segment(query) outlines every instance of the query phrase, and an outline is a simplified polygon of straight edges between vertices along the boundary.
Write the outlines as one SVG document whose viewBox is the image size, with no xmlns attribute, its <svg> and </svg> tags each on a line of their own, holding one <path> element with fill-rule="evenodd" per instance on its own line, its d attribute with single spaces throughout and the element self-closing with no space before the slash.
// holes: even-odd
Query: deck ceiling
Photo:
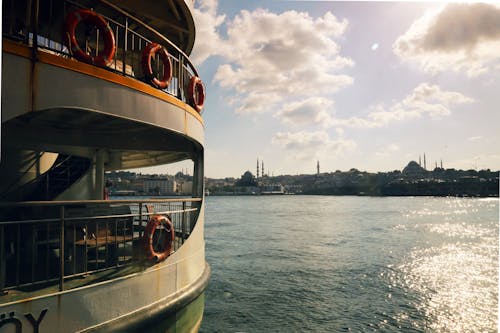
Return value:
<svg viewBox="0 0 500 333">
<path fill-rule="evenodd" d="M 192 159 L 202 147 L 182 134 L 148 124 L 85 110 L 71 109 L 53 109 L 48 110 L 32 112 L 8 121 L 3 124 L 2 137 L 2 143 L 24 149 L 55 152 L 87 157 L 92 156 L 96 149 L 105 149 L 115 162 L 110 164 L 120 168 L 132 168 L 153 165 L 159 165 L 187 159 Z"/>
<path fill-rule="evenodd" d="M 137 18 L 155 29 L 165 36 L 180 48 L 184 52 L 189 55 L 193 47 L 195 38 L 195 28 L 193 19 L 189 9 L 184 0 L 144 0 L 140 1 L 132 0 L 111 0 L 110 2 L 129 12 L 133 16 Z"/>
</svg>

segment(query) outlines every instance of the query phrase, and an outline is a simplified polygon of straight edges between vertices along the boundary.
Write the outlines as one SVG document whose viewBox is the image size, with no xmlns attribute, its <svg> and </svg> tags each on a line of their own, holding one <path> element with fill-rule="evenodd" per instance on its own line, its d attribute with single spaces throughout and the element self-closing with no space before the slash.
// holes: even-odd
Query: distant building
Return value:
<svg viewBox="0 0 500 333">
<path fill-rule="evenodd" d="M 128 188 L 128 189 L 136 191 L 138 193 L 144 193 L 144 179 L 140 178 L 135 178 L 130 181 L 130 188 Z"/>
<path fill-rule="evenodd" d="M 160 195 L 167 195 L 174 194 L 176 190 L 176 182 L 172 179 L 166 178 L 168 177 L 162 178 L 149 178 L 143 180 L 143 191 L 145 194 Z"/>
<path fill-rule="evenodd" d="M 295 194 L 302 193 L 302 190 L 303 186 L 301 185 L 285 185 L 284 188 L 286 193 L 291 194 Z"/>
<path fill-rule="evenodd" d="M 193 182 L 191 181 L 177 181 L 176 184 L 176 193 L 181 195 L 185 195 L 192 194 L 192 186 Z"/>
<path fill-rule="evenodd" d="M 261 186 L 260 185 L 261 194 L 283 194 L 285 193 L 285 189 L 283 185 L 279 184 L 265 184 Z"/>
<path fill-rule="evenodd" d="M 413 161 L 410 161 L 407 166 L 403 169 L 402 174 L 410 177 L 419 176 L 425 173 L 426 170 L 420 166 L 417 162 Z"/>
</svg>

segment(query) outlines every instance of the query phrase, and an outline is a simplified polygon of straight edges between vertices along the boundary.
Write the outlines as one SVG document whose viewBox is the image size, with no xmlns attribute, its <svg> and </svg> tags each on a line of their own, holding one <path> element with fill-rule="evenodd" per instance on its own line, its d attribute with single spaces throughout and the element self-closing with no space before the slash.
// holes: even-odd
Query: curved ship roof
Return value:
<svg viewBox="0 0 500 333">
<path fill-rule="evenodd" d="M 194 44 L 195 38 L 195 27 L 191 11 L 195 0 L 183 0 L 179 1 L 167 0 L 160 1 L 156 0 L 146 0 L 142 1 L 128 0 L 110 0 L 110 2 L 127 11 L 146 24 L 153 27 L 159 32 L 166 37 L 185 52 L 186 54 L 190 54 Z"/>
</svg>

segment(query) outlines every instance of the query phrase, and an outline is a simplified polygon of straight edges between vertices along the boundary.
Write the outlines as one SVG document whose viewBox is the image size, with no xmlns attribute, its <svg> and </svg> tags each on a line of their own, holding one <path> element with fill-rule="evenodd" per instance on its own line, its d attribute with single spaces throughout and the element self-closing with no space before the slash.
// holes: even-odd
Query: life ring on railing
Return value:
<svg viewBox="0 0 500 333">
<path fill-rule="evenodd" d="M 147 80 L 154 86 L 158 88 L 163 89 L 167 88 L 172 78 L 172 65 L 168 53 L 164 47 L 159 44 L 155 43 L 150 43 L 143 49 L 142 54 L 142 68 Z M 155 54 L 159 54 L 160 59 L 163 64 L 163 79 L 161 80 L 155 76 L 152 66 L 152 59 L 157 55 Z"/>
<path fill-rule="evenodd" d="M 146 256 L 148 260 L 154 259 L 158 262 L 165 260 L 171 253 L 173 248 L 173 244 L 175 236 L 175 232 L 174 227 L 170 219 L 165 216 L 161 215 L 153 215 L 146 226 L 144 235 Z M 158 228 L 162 226 L 165 231 L 164 245 L 162 251 L 157 252 L 154 245 L 155 241 L 154 236 L 156 230 L 162 230 Z"/>
<path fill-rule="evenodd" d="M 114 34 L 110 27 L 102 16 L 93 11 L 85 9 L 79 9 L 68 14 L 65 23 L 65 34 L 64 39 L 68 46 L 74 57 L 81 61 L 100 66 L 107 66 L 113 59 L 116 50 Z M 104 48 L 102 52 L 99 52 L 97 56 L 93 56 L 89 54 L 81 48 L 76 37 L 76 27 L 81 22 L 92 25 L 98 28 L 104 39 Z"/>
<path fill-rule="evenodd" d="M 195 108 L 197 112 L 201 112 L 203 108 L 205 99 L 205 88 L 200 78 L 196 76 L 192 76 L 190 80 L 188 87 L 188 95 L 189 103 Z"/>
</svg>

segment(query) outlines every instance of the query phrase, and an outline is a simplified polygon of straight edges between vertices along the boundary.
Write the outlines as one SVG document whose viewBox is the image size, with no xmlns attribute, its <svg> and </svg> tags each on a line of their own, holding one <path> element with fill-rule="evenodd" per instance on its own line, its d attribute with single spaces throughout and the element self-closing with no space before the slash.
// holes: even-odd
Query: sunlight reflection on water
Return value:
<svg viewBox="0 0 500 333">
<path fill-rule="evenodd" d="M 412 253 L 413 261 L 398 268 L 407 276 L 403 282 L 407 287 L 427 296 L 417 307 L 425 313 L 427 317 L 432 319 L 430 327 L 437 331 L 466 332 L 479 332 L 490 331 L 492 327 L 496 327 L 495 314 L 497 309 L 498 289 L 492 290 L 491 286 L 495 285 L 498 274 L 497 265 L 491 252 L 496 251 L 495 246 L 483 246 L 472 248 L 460 245 L 448 245 L 441 248 L 432 248 Z"/>
<path fill-rule="evenodd" d="M 480 224 L 472 225 L 464 222 L 460 223 L 435 223 L 416 225 L 415 228 L 423 227 L 429 232 L 440 235 L 450 239 L 444 245 L 415 250 L 411 253 L 407 262 L 396 268 L 401 274 L 394 274 L 390 277 L 404 287 L 425 296 L 414 304 L 419 309 L 430 319 L 429 328 L 434 331 L 441 332 L 488 332 L 497 327 L 498 293 L 498 235 L 492 234 L 491 223 L 497 223 L 490 220 L 490 229 Z M 456 219 L 459 215 L 475 213 L 479 210 L 473 206 L 473 202 L 456 199 L 447 202 L 449 210 L 433 211 L 427 208 L 421 211 L 408 215 L 410 216 L 441 215 L 453 215 Z M 496 229 L 498 234 L 498 225 Z"/>
</svg>

